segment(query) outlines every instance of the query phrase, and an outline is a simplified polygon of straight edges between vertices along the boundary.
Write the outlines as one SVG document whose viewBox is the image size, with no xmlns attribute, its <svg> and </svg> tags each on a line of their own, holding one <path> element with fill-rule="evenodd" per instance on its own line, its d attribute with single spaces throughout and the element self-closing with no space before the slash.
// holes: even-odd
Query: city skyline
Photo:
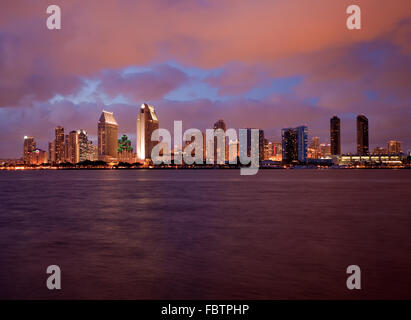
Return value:
<svg viewBox="0 0 411 320">
<path fill-rule="evenodd" d="M 132 142 L 126 134 L 119 136 L 119 125 L 116 120 L 113 112 L 103 110 L 97 123 L 98 133 L 98 142 L 96 147 L 88 138 L 87 131 L 83 129 L 73 130 L 64 135 L 64 127 L 58 125 L 55 129 L 55 140 L 48 142 L 48 153 L 37 147 L 35 138 L 31 136 L 25 136 L 23 142 L 23 154 L 22 159 L 25 164 L 40 164 L 45 163 L 54 164 L 67 163 L 76 164 L 85 160 L 109 162 L 145 163 L 151 160 L 151 151 L 158 142 L 152 140 L 153 132 L 158 129 L 162 129 L 154 106 L 143 103 L 140 107 L 137 116 L 136 153 L 133 152 Z M 339 163 L 344 163 L 353 156 L 373 156 L 406 154 L 403 150 L 401 141 L 395 140 L 389 140 L 386 147 L 376 147 L 373 151 L 369 150 L 368 118 L 364 115 L 358 115 L 356 123 L 357 147 L 357 153 L 341 154 L 340 143 L 341 129 L 340 120 L 335 114 L 330 120 L 329 143 L 320 143 L 320 137 L 313 136 L 309 143 L 308 127 L 304 125 L 293 128 L 282 128 L 281 133 L 281 142 L 267 140 L 264 135 L 264 130 L 257 128 L 252 129 L 258 130 L 258 157 L 260 162 L 266 160 L 281 161 L 285 164 L 304 164 L 316 159 L 338 159 Z M 246 154 L 242 154 L 238 147 L 238 140 L 232 141 L 226 136 L 223 141 L 225 150 L 218 150 L 218 139 L 214 136 L 214 163 L 225 163 L 217 161 L 217 154 L 222 154 L 225 161 L 229 161 L 234 155 L 229 147 L 232 143 L 237 144 L 237 156 L 243 157 L 250 156 L 252 148 L 251 133 L 252 128 L 235 128 L 235 131 L 246 130 Z M 213 124 L 213 131 L 222 130 L 225 137 L 227 126 L 223 118 Z M 205 132 L 202 132 L 203 158 L 206 158 L 205 152 L 206 148 Z M 175 146 L 170 142 L 164 151 L 175 152 Z M 194 139 L 190 141 L 183 142 L 183 151 Z M 189 130 L 198 130 L 191 127 Z M 177 146 L 178 152 L 181 146 Z"/>
<path fill-rule="evenodd" d="M 187 1 L 169 2 L 164 6 L 157 6 L 155 1 L 126 2 L 122 7 L 111 3 L 100 8 L 98 0 L 85 3 L 78 1 L 60 2 L 64 18 L 62 29 L 57 31 L 46 30 L 43 4 L 37 2 L 24 7 L 15 2 L 8 2 L 1 14 L 0 57 L 5 63 L 0 65 L 0 72 L 3 76 L 0 86 L 0 158 L 16 158 L 21 152 L 17 142 L 25 135 L 35 136 L 39 148 L 47 149 L 51 133 L 45 129 L 60 125 L 66 128 L 85 128 L 95 144 L 97 140 L 97 129 L 88 121 L 103 109 L 114 111 L 124 133 L 135 142 L 135 119 L 131 116 L 142 102 L 154 105 L 162 120 L 162 127 L 171 130 L 173 120 L 182 120 L 186 126 L 203 130 L 219 119 L 228 119 L 231 127 L 240 128 L 250 127 L 263 129 L 267 138 L 280 142 L 282 128 L 308 125 L 310 137 L 319 136 L 323 142 L 329 140 L 329 124 L 324 120 L 337 113 L 341 121 L 341 153 L 356 152 L 356 115 L 365 113 L 369 120 L 369 150 L 385 146 L 388 140 L 402 140 L 405 153 L 411 149 L 410 83 L 408 67 L 411 63 L 410 46 L 407 35 L 411 24 L 407 10 L 411 8 L 409 1 L 401 0 L 386 10 L 379 9 L 385 4 L 382 0 L 359 0 L 366 22 L 362 30 L 350 31 L 346 29 L 346 6 L 340 1 L 298 3 L 299 10 L 295 10 L 293 1 L 244 1 L 242 6 L 232 6 L 229 1 Z M 141 23 L 140 15 L 157 17 L 153 26 Z M 91 24 L 89 16 L 96 17 Z M 105 25 L 108 16 L 111 24 Z"/>
</svg>

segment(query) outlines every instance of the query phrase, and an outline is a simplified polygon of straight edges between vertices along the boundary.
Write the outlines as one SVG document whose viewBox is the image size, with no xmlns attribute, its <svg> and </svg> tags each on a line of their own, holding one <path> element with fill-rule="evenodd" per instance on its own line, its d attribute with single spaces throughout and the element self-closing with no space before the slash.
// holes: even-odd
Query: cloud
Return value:
<svg viewBox="0 0 411 320">
<path fill-rule="evenodd" d="M 159 99 L 168 93 L 189 81 L 189 77 L 179 69 L 173 67 L 166 64 L 154 66 L 145 71 L 139 72 L 124 72 L 124 70 L 115 70 L 103 71 L 100 78 L 98 75 L 96 78 L 101 81 L 99 87 L 102 92 L 111 96 L 114 97 L 121 94 L 133 101 L 146 101 Z"/>
</svg>

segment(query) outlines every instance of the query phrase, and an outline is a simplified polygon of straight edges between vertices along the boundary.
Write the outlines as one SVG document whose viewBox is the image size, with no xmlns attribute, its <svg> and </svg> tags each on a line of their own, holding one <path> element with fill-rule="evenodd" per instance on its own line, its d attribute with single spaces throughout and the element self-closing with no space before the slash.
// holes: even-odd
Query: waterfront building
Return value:
<svg viewBox="0 0 411 320">
<path fill-rule="evenodd" d="M 392 140 L 388 142 L 388 153 L 391 154 L 398 154 L 403 153 L 402 146 L 401 142 L 399 141 Z"/>
<path fill-rule="evenodd" d="M 330 120 L 330 133 L 331 151 L 331 155 L 341 155 L 341 149 L 340 128 L 340 119 L 336 116 L 334 115 Z"/>
<path fill-rule="evenodd" d="M 28 164 L 35 165 L 39 165 L 47 163 L 47 152 L 43 150 L 37 148 L 30 152 L 30 153 L 28 156 Z"/>
<path fill-rule="evenodd" d="M 331 156 L 331 148 L 332 150 L 331 144 L 322 143 L 321 145 L 320 143 L 320 158 L 330 158 Z"/>
<path fill-rule="evenodd" d="M 388 154 L 388 153 L 387 149 L 380 147 L 375 147 L 373 151 L 373 154 L 376 155 L 384 155 Z"/>
<path fill-rule="evenodd" d="M 31 154 L 36 148 L 36 143 L 33 136 L 24 136 L 23 156 L 23 161 L 24 163 L 28 163 L 29 159 L 28 159 Z"/>
<path fill-rule="evenodd" d="M 57 126 L 55 130 L 55 161 L 56 163 L 60 163 L 65 161 L 65 141 L 64 128 L 60 126 Z"/>
<path fill-rule="evenodd" d="M 247 132 L 247 139 L 246 152 L 247 152 L 246 156 L 250 157 L 252 148 L 251 149 L 252 144 L 251 137 L 252 130 L 258 130 L 258 140 L 259 146 L 258 151 L 259 161 L 264 161 L 264 145 L 265 141 L 264 134 L 264 130 L 260 129 L 250 128 L 246 128 Z M 240 155 L 242 151 L 243 152 L 244 151 L 240 150 Z"/>
<path fill-rule="evenodd" d="M 79 137 L 78 132 L 73 130 L 69 133 L 68 137 L 67 152 L 67 162 L 74 164 L 78 163 L 80 161 L 79 158 L 80 151 L 79 150 Z"/>
<path fill-rule="evenodd" d="M 313 137 L 308 148 L 307 149 L 307 158 L 313 159 L 317 159 L 321 157 L 320 142 L 320 141 L 319 137 Z"/>
<path fill-rule="evenodd" d="M 151 153 L 153 148 L 159 141 L 151 141 L 152 133 L 157 129 L 159 129 L 159 121 L 153 106 L 143 103 L 140 108 L 137 119 L 137 129 L 136 140 L 137 138 L 136 146 L 137 160 L 144 161 L 147 159 L 151 159 Z"/>
<path fill-rule="evenodd" d="M 220 150 L 220 149 L 217 142 L 217 137 L 214 137 L 214 162 L 217 163 L 218 156 L 217 155 L 221 152 L 223 151 L 224 157 L 224 161 L 229 158 L 228 157 L 227 154 L 229 150 L 227 148 L 227 142 L 225 137 L 224 140 L 224 150 Z M 224 131 L 225 134 L 226 130 L 226 125 L 223 119 L 219 119 L 218 121 L 214 123 L 213 128 L 214 131 L 220 129 Z"/>
<path fill-rule="evenodd" d="M 50 163 L 54 163 L 56 162 L 55 155 L 55 141 L 50 141 L 48 145 L 48 151 L 49 149 L 48 156 L 48 162 Z"/>
<path fill-rule="evenodd" d="M 98 122 L 98 156 L 99 160 L 104 161 L 109 161 L 116 160 L 118 155 L 117 153 L 118 143 L 118 124 L 114 116 L 113 112 L 109 112 L 103 110 L 101 114 L 100 118 Z"/>
<path fill-rule="evenodd" d="M 357 154 L 360 155 L 368 155 L 369 153 L 369 134 L 368 121 L 367 117 L 363 115 L 359 115 L 357 118 Z"/>
<path fill-rule="evenodd" d="M 288 128 L 282 129 L 282 160 L 287 163 L 298 162 L 306 162 L 307 158 L 307 150 L 308 130 L 307 126 L 300 126 L 295 128 Z"/>
</svg>

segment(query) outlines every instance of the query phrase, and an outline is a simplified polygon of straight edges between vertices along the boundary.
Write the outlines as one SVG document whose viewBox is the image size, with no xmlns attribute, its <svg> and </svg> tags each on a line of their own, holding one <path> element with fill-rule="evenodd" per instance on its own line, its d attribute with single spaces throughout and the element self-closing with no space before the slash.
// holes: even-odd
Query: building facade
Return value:
<svg viewBox="0 0 411 320">
<path fill-rule="evenodd" d="M 391 154 L 399 154 L 403 153 L 402 147 L 402 143 L 399 141 L 392 140 L 388 142 L 388 153 Z"/>
<path fill-rule="evenodd" d="M 298 162 L 305 163 L 307 159 L 308 130 L 307 126 L 301 126 L 294 128 L 288 128 L 282 129 L 282 160 L 287 163 Z"/>
<path fill-rule="evenodd" d="M 60 163 L 65 161 L 65 141 L 64 128 L 60 126 L 57 126 L 55 130 L 55 161 L 56 163 Z"/>
<path fill-rule="evenodd" d="M 77 131 L 71 131 L 68 136 L 67 156 L 67 162 L 69 162 L 73 164 L 80 162 L 79 156 L 80 152 L 79 147 L 79 136 Z"/>
<path fill-rule="evenodd" d="M 136 145 L 137 159 L 141 161 L 145 161 L 147 159 L 151 159 L 151 153 L 153 148 L 159 141 L 151 141 L 152 134 L 155 130 L 159 128 L 159 121 L 153 106 L 143 103 L 140 108 L 137 119 L 137 131 L 136 138 L 137 140 Z"/>
<path fill-rule="evenodd" d="M 118 143 L 118 124 L 114 117 L 114 113 L 106 111 L 103 111 L 98 122 L 98 159 L 102 161 L 107 161 L 116 160 L 118 155 L 117 153 Z"/>
<path fill-rule="evenodd" d="M 363 115 L 359 115 L 357 118 L 357 154 L 360 155 L 368 155 L 369 153 L 369 136 L 368 121 L 367 117 Z"/>
<path fill-rule="evenodd" d="M 337 116 L 333 116 L 330 120 L 330 133 L 331 151 L 331 155 L 341 155 L 341 151 L 340 124 L 340 120 Z"/>
<path fill-rule="evenodd" d="M 26 136 L 24 137 L 23 156 L 23 162 L 25 163 L 29 163 L 29 158 L 31 154 L 36 148 L 36 143 L 34 139 L 35 138 L 30 136 Z"/>
</svg>

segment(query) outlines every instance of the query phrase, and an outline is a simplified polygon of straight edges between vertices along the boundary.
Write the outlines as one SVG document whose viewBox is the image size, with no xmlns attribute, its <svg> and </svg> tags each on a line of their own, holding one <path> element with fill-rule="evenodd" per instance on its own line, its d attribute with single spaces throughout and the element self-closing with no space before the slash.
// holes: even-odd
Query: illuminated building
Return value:
<svg viewBox="0 0 411 320">
<path fill-rule="evenodd" d="M 33 137 L 29 136 L 25 136 L 24 139 L 23 155 L 23 159 L 24 163 L 28 163 L 29 161 L 29 159 L 28 159 L 31 154 L 36 148 L 36 144 Z"/>
<path fill-rule="evenodd" d="M 49 150 L 48 155 L 49 159 L 48 157 L 48 162 L 50 163 L 54 163 L 56 162 L 55 155 L 56 154 L 55 151 L 55 141 L 51 141 L 50 143 L 49 141 L 48 148 Z"/>
<path fill-rule="evenodd" d="M 340 129 L 340 120 L 337 116 L 333 116 L 330 120 L 330 133 L 331 151 L 331 155 L 339 155 L 341 154 L 341 150 Z"/>
<path fill-rule="evenodd" d="M 118 125 L 113 113 L 103 110 L 98 123 L 98 156 L 99 160 L 104 161 L 110 161 L 117 158 L 118 138 Z"/>
<path fill-rule="evenodd" d="M 373 154 L 376 155 L 384 155 L 388 154 L 388 153 L 387 149 L 380 147 L 375 147 L 373 151 Z"/>
<path fill-rule="evenodd" d="M 264 160 L 270 160 L 272 159 L 274 150 L 273 149 L 273 143 L 270 141 L 266 139 L 264 139 Z"/>
<path fill-rule="evenodd" d="M 368 119 L 363 115 L 359 115 L 357 118 L 357 154 L 360 155 L 368 155 L 369 153 L 369 138 Z"/>
<path fill-rule="evenodd" d="M 67 161 L 73 164 L 75 164 L 79 162 L 79 136 L 77 132 L 78 131 L 71 131 L 68 136 L 67 156 Z"/>
<path fill-rule="evenodd" d="M 250 128 L 246 128 L 247 138 L 246 150 L 247 154 L 246 155 L 242 155 L 242 157 L 246 156 L 250 157 L 251 155 L 252 147 L 251 134 L 253 129 L 258 131 L 258 140 L 259 146 L 258 151 L 259 161 L 263 161 L 264 159 L 264 144 L 265 140 L 264 135 L 264 131 L 261 129 Z M 240 150 L 240 155 L 242 152 L 242 150 Z"/>
<path fill-rule="evenodd" d="M 317 159 L 321 157 L 320 142 L 319 137 L 313 137 L 307 150 L 307 157 L 311 159 Z"/>
<path fill-rule="evenodd" d="M 119 140 L 118 138 L 118 160 L 121 162 L 135 163 L 135 157 L 133 152 L 133 148 L 131 145 L 131 140 L 128 139 L 127 135 L 123 135 Z"/>
<path fill-rule="evenodd" d="M 35 149 L 29 153 L 27 160 L 28 158 L 28 163 L 32 165 L 40 165 L 46 163 L 47 163 L 47 152 L 43 150 L 39 149 Z"/>
<path fill-rule="evenodd" d="M 399 141 L 392 140 L 388 142 L 388 153 L 391 154 L 398 154 L 403 153 L 402 149 L 402 145 L 400 141 Z"/>
<path fill-rule="evenodd" d="M 93 145 L 92 141 L 88 140 L 88 136 L 86 130 L 82 129 L 77 130 L 77 131 L 79 139 L 79 160 L 80 162 L 88 160 L 90 161 L 94 161 L 98 160 L 97 151 L 97 146 Z"/>
<path fill-rule="evenodd" d="M 67 133 L 65 136 L 64 149 L 64 153 L 65 157 L 64 158 L 64 162 L 70 162 L 69 147 L 69 136 Z"/>
<path fill-rule="evenodd" d="M 57 126 L 55 130 L 55 161 L 56 163 L 60 163 L 65 161 L 65 141 L 64 128 L 60 126 Z"/>
<path fill-rule="evenodd" d="M 282 160 L 287 163 L 298 162 L 306 162 L 307 158 L 307 150 L 308 130 L 307 126 L 300 126 L 295 128 L 288 128 L 282 129 Z"/>
<path fill-rule="evenodd" d="M 344 155 L 339 158 L 339 165 L 362 165 L 366 164 L 375 165 L 400 166 L 406 161 L 406 155 L 392 155 L 386 154 L 384 155 Z"/>
<path fill-rule="evenodd" d="M 218 154 L 222 151 L 223 151 L 224 157 L 224 161 L 228 158 L 227 155 L 228 155 L 227 152 L 228 152 L 226 144 L 226 138 L 224 138 L 224 151 L 219 149 L 219 147 L 217 141 L 217 137 L 214 137 L 214 162 L 217 163 L 218 158 Z M 226 125 L 223 119 L 221 119 L 214 123 L 213 128 L 214 131 L 220 129 L 224 131 L 225 134 L 226 130 Z"/>
<path fill-rule="evenodd" d="M 280 142 L 273 142 L 273 155 L 271 159 L 269 160 L 276 161 L 282 161 L 282 143 Z"/>
<path fill-rule="evenodd" d="M 323 143 L 324 144 L 320 144 L 320 152 L 321 158 L 330 158 L 331 154 L 331 148 L 332 150 L 331 144 L 327 144 Z"/>
<path fill-rule="evenodd" d="M 230 140 L 229 143 L 229 153 L 228 160 L 231 161 L 236 161 L 239 156 L 239 140 L 237 139 L 235 140 Z"/>
<path fill-rule="evenodd" d="M 136 138 L 137 140 L 136 145 L 137 159 L 143 161 L 147 159 L 151 159 L 151 153 L 153 148 L 159 141 L 151 141 L 152 134 L 155 130 L 159 128 L 159 122 L 153 106 L 143 103 L 140 108 L 137 119 L 137 131 Z"/>
</svg>

